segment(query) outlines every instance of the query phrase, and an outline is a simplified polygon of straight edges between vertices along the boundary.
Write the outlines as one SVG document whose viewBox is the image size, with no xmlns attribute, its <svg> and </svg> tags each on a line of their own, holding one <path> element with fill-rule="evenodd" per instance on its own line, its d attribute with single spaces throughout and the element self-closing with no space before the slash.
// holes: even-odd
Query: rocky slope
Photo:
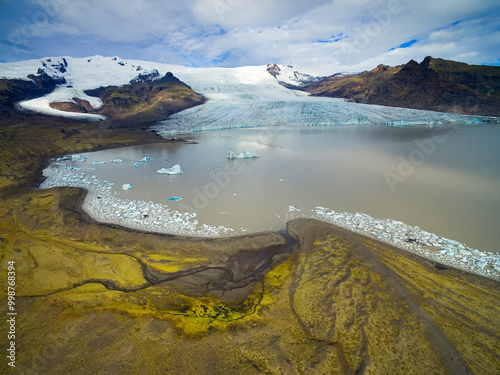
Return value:
<svg viewBox="0 0 500 375">
<path fill-rule="evenodd" d="M 170 71 L 162 78 L 156 70 L 146 74 L 140 74 L 129 82 L 129 84 L 121 86 L 113 86 L 103 87 L 92 90 L 85 90 L 86 94 L 99 97 L 103 103 L 102 107 L 94 112 L 111 119 L 129 123 L 143 123 L 164 120 L 170 115 L 184 109 L 200 104 L 204 103 L 204 98 L 193 91 L 190 87 L 179 80 Z M 79 105 L 80 109 L 86 112 L 85 102 Z"/>
<path fill-rule="evenodd" d="M 161 75 L 156 69 L 148 71 L 141 67 L 138 62 L 131 62 L 109 57 L 96 56 L 82 59 L 70 58 L 50 58 L 12 63 L 0 64 L 0 107 L 6 113 L 11 113 L 15 108 L 60 117 L 83 119 L 91 121 L 108 119 L 119 125 L 136 123 L 137 125 L 166 119 L 172 113 L 203 103 L 205 99 L 193 91 L 190 87 L 179 80 L 169 71 Z M 176 66 L 162 65 L 162 69 L 168 69 Z M 30 72 L 37 71 L 36 75 Z"/>
<path fill-rule="evenodd" d="M 305 90 L 313 95 L 343 98 L 359 103 L 440 111 L 446 112 L 477 115 L 500 116 L 500 67 L 492 66 L 478 66 L 430 57 L 426 57 L 420 64 L 412 60 L 404 65 L 393 67 L 380 65 L 371 71 L 348 77 L 333 76 L 305 86 Z"/>
<path fill-rule="evenodd" d="M 36 74 L 31 74 L 26 77 L 30 80 L 18 79 L 0 79 L 0 114 L 4 115 L 15 109 L 15 104 L 20 101 L 31 99 L 45 95 L 53 91 L 57 85 L 66 83 L 64 78 L 53 78 L 46 74 L 43 70 L 39 70 Z"/>
</svg>

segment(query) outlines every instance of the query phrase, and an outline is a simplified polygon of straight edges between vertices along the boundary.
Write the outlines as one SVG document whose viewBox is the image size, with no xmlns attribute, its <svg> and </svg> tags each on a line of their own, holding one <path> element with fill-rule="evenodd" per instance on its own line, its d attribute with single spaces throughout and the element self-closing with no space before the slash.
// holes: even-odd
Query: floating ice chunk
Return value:
<svg viewBox="0 0 500 375">
<path fill-rule="evenodd" d="M 71 160 L 73 161 L 77 161 L 84 162 L 86 161 L 86 158 L 81 156 L 80 154 L 74 154 L 71 156 Z"/>
<path fill-rule="evenodd" d="M 99 165 L 107 163 L 104 161 L 99 162 L 98 160 L 94 160 L 93 163 L 93 165 Z"/>
<path fill-rule="evenodd" d="M 445 248 L 442 249 L 438 251 L 439 253 L 451 256 L 453 256 L 456 254 L 453 251 Z"/>
<path fill-rule="evenodd" d="M 283 182 L 284 182 L 284 179 L 282 178 L 278 181 Z"/>
<path fill-rule="evenodd" d="M 123 184 L 122 186 L 123 190 L 129 190 L 133 188 L 134 187 L 130 184 Z"/>
<path fill-rule="evenodd" d="M 301 209 L 293 205 L 290 205 L 288 209 L 289 212 L 296 211 L 298 212 L 303 211 Z"/>
<path fill-rule="evenodd" d="M 491 268 L 497 271 L 500 271 L 500 261 L 495 262 L 491 267 L 493 267 Z"/>
<path fill-rule="evenodd" d="M 180 201 L 184 198 L 173 196 L 175 197 L 172 197 L 166 198 L 166 201 L 174 202 L 176 201 Z"/>
<path fill-rule="evenodd" d="M 177 164 L 170 168 L 162 168 L 156 172 L 159 174 L 167 174 L 169 175 L 182 174 L 183 172 L 179 164 Z"/>
<path fill-rule="evenodd" d="M 134 165 L 134 167 L 138 167 L 143 164 L 140 162 L 136 162 Z"/>
<path fill-rule="evenodd" d="M 484 259 L 480 259 L 482 258 L 475 260 L 475 264 L 480 267 L 483 268 L 487 265 L 487 261 Z"/>
<path fill-rule="evenodd" d="M 144 157 L 141 161 L 145 163 L 151 162 L 153 159 L 149 157 L 145 156 L 147 157 Z"/>
<path fill-rule="evenodd" d="M 123 161 L 123 160 L 119 158 L 115 158 L 115 159 L 110 160 L 110 163 L 119 163 Z"/>
<path fill-rule="evenodd" d="M 260 156 L 251 153 L 247 151 L 244 151 L 237 155 L 234 154 L 232 150 L 231 150 L 226 158 L 230 160 L 235 159 L 244 159 L 253 158 L 257 158 Z"/>
</svg>

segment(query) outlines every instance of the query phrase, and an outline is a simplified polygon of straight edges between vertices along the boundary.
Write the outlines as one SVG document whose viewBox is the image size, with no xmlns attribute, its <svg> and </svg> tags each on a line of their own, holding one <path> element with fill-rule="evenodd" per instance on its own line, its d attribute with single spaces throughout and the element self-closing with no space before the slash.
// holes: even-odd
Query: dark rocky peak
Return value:
<svg viewBox="0 0 500 375">
<path fill-rule="evenodd" d="M 41 61 L 41 62 L 43 69 L 39 69 L 37 74 L 41 74 L 40 72 L 41 70 L 52 76 L 58 76 L 62 73 L 63 74 L 67 71 L 68 63 L 66 59 L 64 58 L 58 61 L 53 61 L 53 60 L 49 58 L 44 61 Z"/>
<path fill-rule="evenodd" d="M 277 65 L 278 64 L 273 63 L 269 63 L 268 65 L 267 63 L 267 69 L 266 69 L 273 77 L 278 78 L 276 77 L 280 74 L 281 70 Z"/>
<path fill-rule="evenodd" d="M 67 63 L 65 64 L 61 62 L 62 63 L 56 64 L 52 64 L 51 66 L 53 69 L 62 73 L 65 73 L 66 71 Z"/>
<path fill-rule="evenodd" d="M 404 67 L 409 68 L 416 68 L 421 66 L 425 66 L 420 64 L 419 63 L 412 59 L 413 60 L 410 60 L 407 64 L 406 63 Z"/>
<path fill-rule="evenodd" d="M 50 93 L 57 85 L 66 83 L 65 77 L 52 77 L 47 74 L 43 69 L 39 68 L 37 72 L 37 75 L 31 74 L 26 77 L 30 78 L 34 82 L 39 89 L 50 89 Z"/>
<path fill-rule="evenodd" d="M 376 73 L 377 72 L 384 72 L 390 69 L 392 67 L 385 65 L 381 64 L 380 63 L 377 67 L 372 70 L 372 72 Z"/>
<path fill-rule="evenodd" d="M 152 69 L 154 70 L 146 71 L 143 73 L 141 73 L 130 81 L 131 84 L 143 82 L 152 82 L 156 80 L 160 79 L 160 75 L 157 69 Z"/>
<path fill-rule="evenodd" d="M 166 72 L 165 76 L 158 80 L 159 83 L 166 83 L 181 84 L 188 87 L 186 84 L 181 81 L 170 72 Z"/>
<path fill-rule="evenodd" d="M 425 57 L 423 61 L 421 63 L 422 66 L 429 68 L 432 60 L 433 60 L 435 59 L 431 56 L 426 56 L 428 57 Z"/>
</svg>

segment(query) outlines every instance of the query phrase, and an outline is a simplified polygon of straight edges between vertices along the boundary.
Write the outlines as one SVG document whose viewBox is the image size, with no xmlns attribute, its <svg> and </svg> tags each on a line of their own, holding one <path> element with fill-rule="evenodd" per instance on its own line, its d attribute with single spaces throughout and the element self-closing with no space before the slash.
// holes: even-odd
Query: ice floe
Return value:
<svg viewBox="0 0 500 375">
<path fill-rule="evenodd" d="M 166 201 L 173 202 L 180 201 L 184 198 L 173 196 L 175 197 L 172 197 L 166 198 Z"/>
<path fill-rule="evenodd" d="M 71 155 L 71 157 L 72 162 L 73 161 L 77 161 L 84 162 L 86 161 L 86 158 L 81 156 L 80 154 L 75 154 Z"/>
<path fill-rule="evenodd" d="M 232 150 L 230 150 L 228 155 L 227 158 L 228 159 L 230 160 L 235 159 L 243 159 L 258 158 L 259 156 L 248 151 L 243 151 L 240 153 L 236 155 L 234 154 Z"/>
<path fill-rule="evenodd" d="M 123 184 L 122 187 L 123 190 L 129 190 L 133 188 L 134 187 L 130 184 Z"/>
<path fill-rule="evenodd" d="M 180 165 L 178 164 L 177 164 L 170 168 L 162 168 L 157 171 L 158 174 L 162 174 L 173 175 L 182 174 L 183 172 Z"/>
</svg>

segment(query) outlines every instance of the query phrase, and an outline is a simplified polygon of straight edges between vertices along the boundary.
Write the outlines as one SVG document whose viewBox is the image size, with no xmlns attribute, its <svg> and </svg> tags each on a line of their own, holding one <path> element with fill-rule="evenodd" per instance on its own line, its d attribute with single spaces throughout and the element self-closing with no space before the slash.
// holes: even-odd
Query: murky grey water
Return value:
<svg viewBox="0 0 500 375">
<path fill-rule="evenodd" d="M 252 232 L 283 228 L 289 213 L 310 216 L 318 205 L 338 211 L 362 212 L 378 218 L 392 218 L 482 250 L 500 253 L 500 125 L 455 126 L 444 129 L 425 127 L 401 127 L 362 125 L 321 128 L 260 128 L 202 132 L 180 136 L 200 143 L 196 144 L 173 143 L 140 146 L 82 154 L 88 158 L 86 165 L 95 160 L 108 162 L 97 166 L 93 174 L 115 183 L 114 189 L 121 198 L 152 201 L 169 205 L 173 209 L 198 213 L 197 220 L 201 223 L 234 228 L 238 233 L 243 228 Z M 246 150 L 259 155 L 257 159 L 231 160 L 226 159 L 229 149 L 237 153 Z M 156 170 L 180 164 L 184 172 L 180 175 L 159 175 Z M 134 168 L 133 164 L 147 155 L 154 160 Z M 174 196 L 183 197 L 182 201 L 168 203 L 165 199 Z M 121 184 L 132 184 L 134 189 L 124 191 Z M 114 158 L 124 159 L 122 163 L 108 163 Z"/>
</svg>

